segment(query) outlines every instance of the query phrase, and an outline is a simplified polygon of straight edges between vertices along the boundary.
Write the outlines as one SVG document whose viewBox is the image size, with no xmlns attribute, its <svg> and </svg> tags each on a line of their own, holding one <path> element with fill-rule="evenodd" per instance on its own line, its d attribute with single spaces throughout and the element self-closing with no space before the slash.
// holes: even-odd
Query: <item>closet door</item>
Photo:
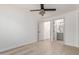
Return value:
<svg viewBox="0 0 79 59">
<path fill-rule="evenodd" d="M 79 40 L 78 35 L 78 30 L 79 32 L 78 28 L 79 24 L 78 26 L 78 11 L 77 13 L 72 16 L 74 16 L 73 18 L 74 20 L 73 21 L 73 25 L 74 29 L 73 27 L 74 33 L 74 46 L 77 47 L 78 47 Z"/>
<path fill-rule="evenodd" d="M 78 46 L 78 39 L 77 34 L 78 36 L 77 31 L 77 27 L 78 29 L 77 24 L 78 26 L 77 21 L 78 20 L 77 13 L 76 12 L 73 12 L 69 13 L 65 15 L 65 33 L 64 38 L 65 36 L 64 40 L 65 39 L 64 41 L 66 45 L 73 46 Z"/>
</svg>

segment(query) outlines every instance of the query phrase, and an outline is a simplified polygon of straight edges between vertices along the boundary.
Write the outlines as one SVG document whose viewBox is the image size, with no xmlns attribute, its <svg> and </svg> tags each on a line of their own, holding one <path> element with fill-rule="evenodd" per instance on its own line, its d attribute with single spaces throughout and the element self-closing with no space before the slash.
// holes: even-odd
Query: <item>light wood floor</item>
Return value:
<svg viewBox="0 0 79 59">
<path fill-rule="evenodd" d="M 16 48 L 12 50 L 7 51 L 3 53 L 0 54 L 2 55 L 79 55 L 79 48 L 77 48 L 69 46 L 64 45 L 63 42 L 59 41 L 54 41 L 52 42 L 48 40 L 43 40 L 45 41 L 41 41 L 31 44 L 27 45 L 17 48 Z"/>
</svg>

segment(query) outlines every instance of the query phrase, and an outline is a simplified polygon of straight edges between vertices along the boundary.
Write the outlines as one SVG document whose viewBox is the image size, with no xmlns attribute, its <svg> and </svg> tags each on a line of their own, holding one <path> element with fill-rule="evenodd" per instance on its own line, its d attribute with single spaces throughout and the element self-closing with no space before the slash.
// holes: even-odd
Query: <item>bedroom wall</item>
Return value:
<svg viewBox="0 0 79 59">
<path fill-rule="evenodd" d="M 3 5 L 0 5 L 0 49 L 1 53 L 2 51 L 17 47 L 21 46 L 22 45 L 31 43 L 37 41 L 37 23 L 39 18 L 22 9 L 17 8 L 15 7 Z"/>
</svg>

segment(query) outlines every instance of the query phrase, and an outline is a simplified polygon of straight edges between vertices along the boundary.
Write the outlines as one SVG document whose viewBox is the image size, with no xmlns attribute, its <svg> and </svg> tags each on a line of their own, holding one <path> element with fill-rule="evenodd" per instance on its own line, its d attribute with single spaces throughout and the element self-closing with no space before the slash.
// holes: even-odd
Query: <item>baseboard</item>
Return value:
<svg viewBox="0 0 79 59">
<path fill-rule="evenodd" d="M 14 46 L 1 50 L 0 49 L 0 53 L 4 53 L 4 52 L 12 50 L 23 46 L 30 44 L 37 42 L 37 40 L 32 40 L 34 41 L 31 41 L 27 43 L 28 42 L 23 42 L 23 43 L 16 46 Z"/>
<path fill-rule="evenodd" d="M 63 44 L 65 45 L 74 47 L 79 48 L 79 46 L 78 45 L 74 45 L 74 42 L 73 44 L 65 43 Z"/>
</svg>

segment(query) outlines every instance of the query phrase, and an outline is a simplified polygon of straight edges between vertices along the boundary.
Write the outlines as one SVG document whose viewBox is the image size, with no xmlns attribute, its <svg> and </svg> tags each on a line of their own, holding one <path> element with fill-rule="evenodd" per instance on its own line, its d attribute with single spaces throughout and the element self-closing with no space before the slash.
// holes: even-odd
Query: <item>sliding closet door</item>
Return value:
<svg viewBox="0 0 79 59">
<path fill-rule="evenodd" d="M 69 12 L 71 13 L 67 13 L 65 16 L 65 33 L 64 38 L 65 36 L 64 40 L 65 38 L 64 42 L 66 45 L 73 46 L 78 46 L 78 16 L 77 12 Z"/>
</svg>

